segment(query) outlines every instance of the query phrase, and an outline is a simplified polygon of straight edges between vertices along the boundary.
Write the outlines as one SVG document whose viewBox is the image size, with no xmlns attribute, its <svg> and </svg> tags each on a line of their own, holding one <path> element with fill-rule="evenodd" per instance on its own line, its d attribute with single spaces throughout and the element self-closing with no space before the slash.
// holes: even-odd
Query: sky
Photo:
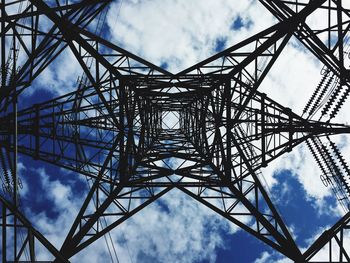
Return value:
<svg viewBox="0 0 350 263">
<path fill-rule="evenodd" d="M 229 1 L 221 0 L 147 0 L 130 0 L 128 1 L 115 1 L 108 10 L 103 36 L 115 44 L 141 57 L 174 73 L 178 72 L 276 23 L 275 19 L 258 1 L 250 0 Z M 244 232 L 223 218 L 179 191 L 174 190 L 166 195 L 114 229 L 106 239 L 102 238 L 87 249 L 72 258 L 72 262 L 107 262 L 113 258 L 114 262 L 196 262 L 201 263 L 252 262 L 257 263 L 286 262 L 290 261 L 250 235 Z M 305 250 L 319 234 L 332 225 L 342 216 L 343 212 L 333 196 L 330 188 L 325 187 L 319 178 L 321 173 L 306 146 L 302 144 L 272 163 L 262 170 L 271 198 L 287 223 L 299 247 Z M 86 180 L 83 176 L 33 159 L 27 156 L 19 155 L 20 176 L 24 185 L 21 194 L 24 206 L 24 212 L 39 230 L 59 249 L 87 192 Z M 292 38 L 278 59 L 259 89 L 271 98 L 301 115 L 304 106 L 321 78 L 320 72 L 322 65 L 313 55 L 302 47 L 296 39 Z M 83 72 L 68 49 L 55 60 L 22 95 L 22 107 L 62 95 L 75 89 L 77 77 Z M 349 136 L 335 136 L 334 141 L 341 145 L 343 156 L 348 157 L 350 153 Z M 337 122 L 347 122 L 350 118 L 347 104 L 336 118 Z M 118 256 L 109 253 L 105 243 L 112 239 Z"/>
</svg>

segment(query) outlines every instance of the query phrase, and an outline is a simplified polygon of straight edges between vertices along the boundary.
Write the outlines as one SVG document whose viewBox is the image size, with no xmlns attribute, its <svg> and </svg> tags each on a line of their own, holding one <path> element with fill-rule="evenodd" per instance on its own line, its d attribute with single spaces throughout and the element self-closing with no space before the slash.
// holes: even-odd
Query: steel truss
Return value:
<svg viewBox="0 0 350 263">
<path fill-rule="evenodd" d="M 45 247 L 57 262 L 67 261 L 133 215 L 171 190 L 177 188 L 213 210 L 282 254 L 296 262 L 313 262 L 319 252 L 328 249 L 329 255 L 325 262 L 349 262 L 349 247 L 345 246 L 344 233 L 349 227 L 349 214 L 322 235 L 306 252 L 302 253 L 269 196 L 263 183 L 260 168 L 302 143 L 306 142 L 322 171 L 322 181 L 333 186 L 333 190 L 345 209 L 349 209 L 350 170 L 338 148 L 330 139 L 330 135 L 350 133 L 350 126 L 332 122 L 350 92 L 348 63 L 345 56 L 350 12 L 339 0 L 306 1 L 259 0 L 281 22 L 177 74 L 173 74 L 142 59 L 111 43 L 92 31 L 90 24 L 104 12 L 110 1 L 83 1 L 71 3 L 64 1 L 9 1 L 1 0 L 1 22 L 0 157 L 4 194 L 1 198 L 2 259 L 18 261 L 27 252 L 31 261 L 38 260 L 35 240 Z M 20 211 L 21 205 L 18 190 L 20 183 L 16 168 L 17 152 L 85 175 L 90 183 L 90 189 L 60 250 L 51 245 L 31 224 Z M 324 65 L 321 82 L 300 116 L 257 90 L 285 46 L 294 34 Z M 76 91 L 24 109 L 17 110 L 17 101 L 21 98 L 20 94 L 66 48 L 70 49 L 85 73 L 78 83 Z M 314 30 L 308 26 L 308 19 L 319 12 L 325 12 L 328 18 L 326 27 Z M 170 125 L 166 120 L 169 115 L 178 120 Z M 14 241 L 8 242 L 10 234 Z"/>
</svg>

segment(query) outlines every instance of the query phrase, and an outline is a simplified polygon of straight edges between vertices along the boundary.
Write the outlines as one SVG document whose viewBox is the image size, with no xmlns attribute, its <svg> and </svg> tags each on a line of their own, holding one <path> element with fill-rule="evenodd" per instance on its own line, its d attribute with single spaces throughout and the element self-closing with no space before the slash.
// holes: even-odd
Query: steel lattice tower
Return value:
<svg viewBox="0 0 350 263">
<path fill-rule="evenodd" d="M 176 188 L 208 207 L 282 254 L 296 262 L 314 262 L 313 258 L 321 249 L 329 251 L 325 262 L 350 262 L 350 248 L 345 246 L 344 235 L 350 228 L 350 213 L 346 213 L 342 219 L 319 237 L 311 247 L 302 253 L 281 216 L 275 207 L 261 179 L 260 169 L 301 143 L 306 143 L 322 171 L 322 180 L 333 187 L 334 194 L 348 212 L 350 207 L 350 169 L 336 144 L 331 141 L 331 135 L 350 132 L 350 126 L 332 122 L 350 93 L 350 76 L 346 45 L 349 38 L 350 12 L 344 5 L 345 0 L 259 0 L 279 20 L 277 24 L 181 72 L 174 74 L 150 63 L 104 39 L 91 30 L 90 24 L 109 6 L 110 0 L 51 1 L 35 0 L 0 0 L 1 73 L 0 106 L 0 163 L 4 192 L 0 197 L 1 209 L 1 249 L 3 262 L 23 260 L 25 251 L 30 255 L 30 261 L 39 261 L 37 247 L 45 248 L 57 262 L 65 262 L 142 209 L 171 190 Z M 41 234 L 37 231 L 23 213 L 18 189 L 21 182 L 17 172 L 17 153 L 77 172 L 87 177 L 91 187 L 79 211 L 61 248 L 56 248 Z M 259 91 L 259 86 L 292 36 L 296 37 L 324 66 L 320 83 L 300 116 Z M 21 93 L 66 49 L 70 49 L 84 71 L 84 76 L 79 81 L 76 91 L 25 109 L 16 109 L 21 101 Z M 308 17 L 316 12 L 323 12 L 327 26 L 321 29 L 308 25 Z M 170 127 L 165 120 L 169 116 L 177 119 L 177 123 Z M 163 165 L 171 159 L 178 159 L 179 166 Z"/>
</svg>

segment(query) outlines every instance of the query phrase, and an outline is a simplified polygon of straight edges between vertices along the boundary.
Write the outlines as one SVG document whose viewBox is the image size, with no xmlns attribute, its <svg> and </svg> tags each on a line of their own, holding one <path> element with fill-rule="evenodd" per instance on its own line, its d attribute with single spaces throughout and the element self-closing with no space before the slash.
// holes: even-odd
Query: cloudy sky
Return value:
<svg viewBox="0 0 350 263">
<path fill-rule="evenodd" d="M 258 1 L 250 0 L 229 1 L 225 0 L 128 0 L 115 2 L 109 8 L 106 20 L 104 36 L 117 45 L 141 57 L 174 73 L 178 72 L 276 23 L 275 19 Z M 97 241 L 89 248 L 73 258 L 72 262 L 107 262 L 113 258 L 114 262 L 254 262 L 290 262 L 282 256 L 208 209 L 178 191 L 172 191 L 165 196 L 113 230 L 110 235 Z M 325 187 L 320 179 L 320 173 L 311 155 L 305 145 L 300 145 L 290 153 L 270 164 L 263 172 L 272 199 L 285 220 L 301 249 L 307 248 L 317 236 L 334 223 L 342 216 L 343 212 L 333 196 L 330 188 Z M 23 202 L 27 204 L 25 213 L 42 233 L 59 248 L 82 202 L 87 190 L 84 177 L 20 155 L 21 176 L 25 185 L 22 191 Z M 301 46 L 293 37 L 278 59 L 267 78 L 263 82 L 259 90 L 283 105 L 291 108 L 300 115 L 304 106 L 321 78 L 320 73 L 322 66 L 315 57 Z M 48 68 L 23 95 L 23 104 L 27 106 L 33 102 L 55 97 L 74 90 L 77 77 L 81 75 L 81 70 L 70 51 L 66 51 Z M 350 155 L 349 138 L 345 136 L 337 136 L 333 140 L 342 145 L 343 156 Z M 336 120 L 340 122 L 348 122 L 350 115 L 344 110 L 350 105 L 345 105 Z M 114 243 L 115 255 L 110 241 Z"/>
</svg>

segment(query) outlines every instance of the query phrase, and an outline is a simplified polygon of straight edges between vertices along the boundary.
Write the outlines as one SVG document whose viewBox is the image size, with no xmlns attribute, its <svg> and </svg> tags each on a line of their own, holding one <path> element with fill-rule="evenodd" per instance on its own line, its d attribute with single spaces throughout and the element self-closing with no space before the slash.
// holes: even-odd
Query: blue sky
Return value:
<svg viewBox="0 0 350 263">
<path fill-rule="evenodd" d="M 257 1 L 248 0 L 236 1 L 210 1 L 162 0 L 144 1 L 123 1 L 122 7 L 117 0 L 110 6 L 103 33 L 107 37 L 114 43 L 131 52 L 175 73 L 218 52 L 259 31 L 277 22 Z M 157 203 L 151 205 L 127 222 L 121 225 L 111 233 L 120 262 L 257 262 L 288 262 L 280 255 L 274 252 L 267 246 L 178 191 L 170 193 Z M 291 153 L 273 163 L 263 170 L 272 198 L 283 217 L 292 231 L 300 248 L 308 248 L 312 239 L 339 219 L 342 214 L 340 209 L 329 189 L 323 186 L 319 179 L 320 172 L 305 146 L 300 146 Z M 20 175 L 26 186 L 22 190 L 22 200 L 26 214 L 45 236 L 59 248 L 87 191 L 86 183 L 83 176 L 53 166 L 20 154 Z M 322 65 L 293 39 L 272 69 L 271 74 L 262 84 L 261 90 L 280 103 L 293 109 L 299 113 L 316 86 L 320 77 L 319 73 Z M 19 107 L 24 108 L 36 103 L 44 101 L 75 89 L 77 77 L 81 75 L 81 70 L 70 51 L 66 51 L 22 94 Z M 73 262 L 100 262 L 101 257 L 109 258 L 104 240 L 100 239 L 88 250 L 73 258 Z M 348 139 L 343 137 L 337 137 L 335 141 L 344 143 L 343 153 L 350 153 Z M 340 122 L 348 119 L 349 113 L 341 113 L 338 118 Z"/>
</svg>

